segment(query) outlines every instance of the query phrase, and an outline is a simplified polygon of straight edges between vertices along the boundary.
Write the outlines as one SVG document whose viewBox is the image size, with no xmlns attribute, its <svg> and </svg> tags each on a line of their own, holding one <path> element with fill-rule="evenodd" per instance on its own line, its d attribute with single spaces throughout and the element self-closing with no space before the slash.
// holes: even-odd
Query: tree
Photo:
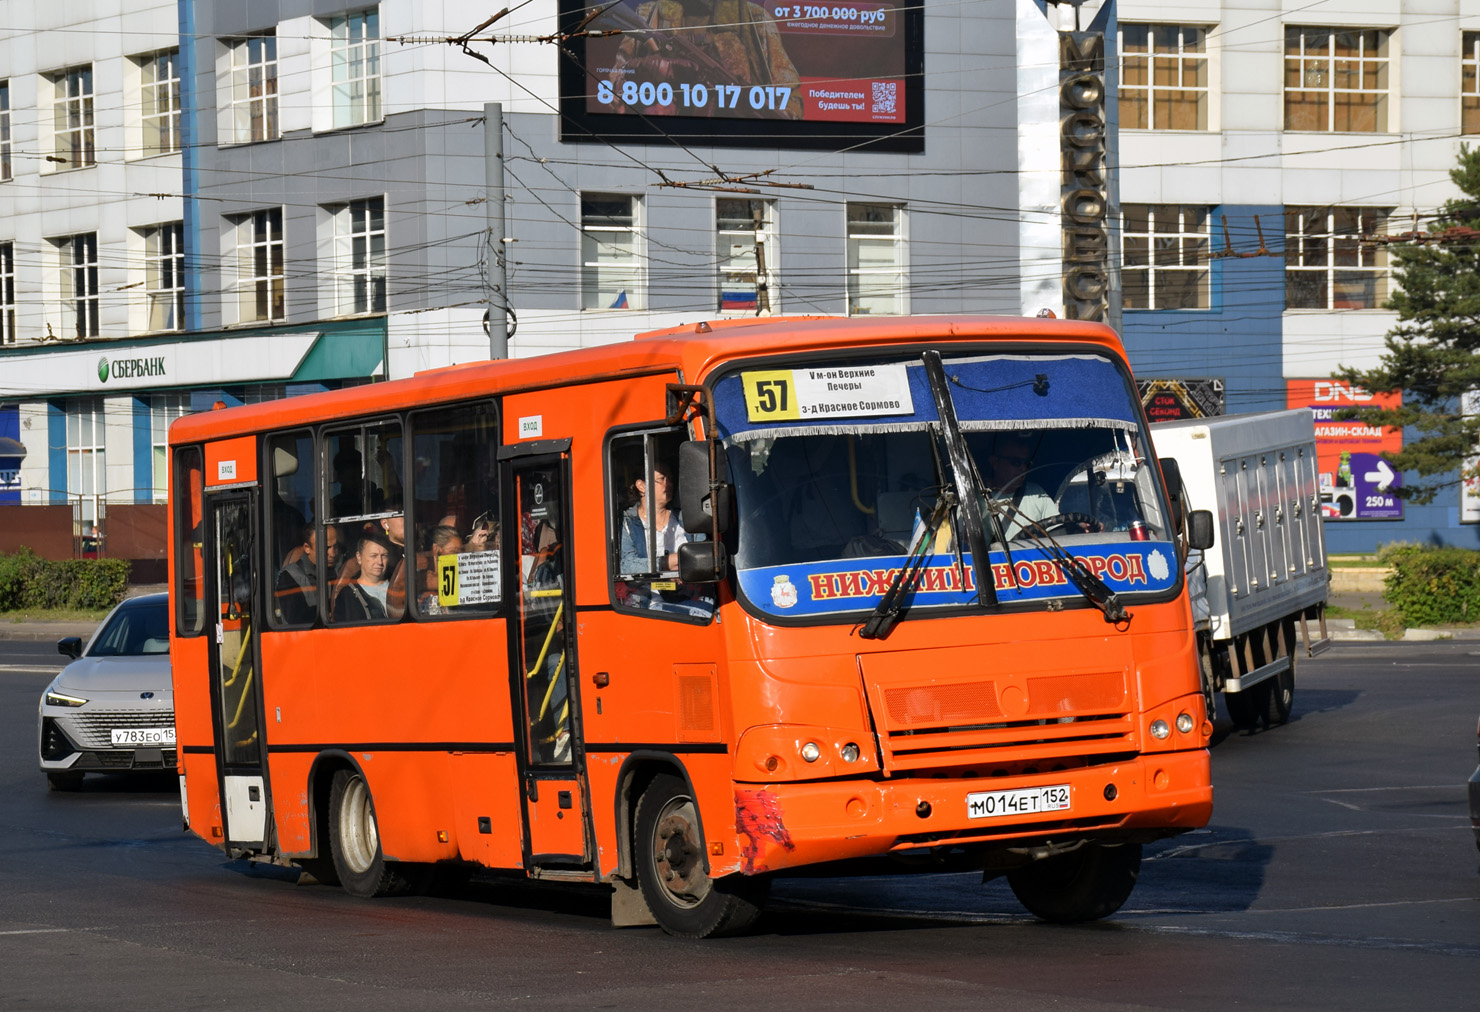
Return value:
<svg viewBox="0 0 1480 1012">
<path fill-rule="evenodd" d="M 1369 425 L 1412 429 L 1418 434 L 1398 452 L 1382 454 L 1396 468 L 1417 473 L 1423 481 L 1405 483 L 1397 494 L 1415 503 L 1430 503 L 1440 491 L 1458 484 L 1467 465 L 1472 468 L 1480 429 L 1480 413 L 1465 416 L 1461 404 L 1468 392 L 1480 390 L 1480 239 L 1480 149 L 1461 144 L 1457 165 L 1449 175 L 1464 196 L 1446 201 L 1429 232 L 1389 246 L 1395 287 L 1384 307 L 1398 312 L 1399 322 L 1385 337 L 1385 351 L 1378 366 L 1368 371 L 1342 367 L 1334 375 L 1373 392 L 1402 391 L 1402 407 L 1347 409 L 1339 417 L 1357 418 Z"/>
</svg>

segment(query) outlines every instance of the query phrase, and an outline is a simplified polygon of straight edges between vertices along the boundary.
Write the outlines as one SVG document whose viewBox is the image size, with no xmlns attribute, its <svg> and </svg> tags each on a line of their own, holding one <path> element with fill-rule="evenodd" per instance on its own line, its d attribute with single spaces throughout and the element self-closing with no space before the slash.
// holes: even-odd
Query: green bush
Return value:
<svg viewBox="0 0 1480 1012">
<path fill-rule="evenodd" d="M 1389 604 L 1398 611 L 1406 627 L 1418 627 L 1459 623 L 1480 622 L 1480 551 L 1448 547 L 1436 547 L 1407 544 L 1396 544 L 1385 547 L 1380 554 L 1381 561 L 1392 569 L 1385 581 L 1385 597 Z"/>
<path fill-rule="evenodd" d="M 127 589 L 130 563 L 121 559 L 78 559 L 54 561 L 39 558 L 27 547 L 12 555 L 0 555 L 0 612 L 28 609 L 103 609 L 111 607 L 122 599 Z"/>
</svg>

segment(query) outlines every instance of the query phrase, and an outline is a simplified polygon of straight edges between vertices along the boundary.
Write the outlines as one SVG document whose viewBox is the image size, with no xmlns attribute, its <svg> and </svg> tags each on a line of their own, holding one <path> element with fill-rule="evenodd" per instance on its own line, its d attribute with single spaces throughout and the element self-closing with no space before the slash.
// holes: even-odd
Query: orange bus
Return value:
<svg viewBox="0 0 1480 1012">
<path fill-rule="evenodd" d="M 581 351 L 439 369 L 401 380 L 186 416 L 172 425 L 172 660 L 185 825 L 230 856 L 293 863 L 359 897 L 388 894 L 479 867 L 613 886 L 613 920 L 695 937 L 741 930 L 754 920 L 775 875 L 957 869 L 1005 877 L 1029 911 L 1054 922 L 1099 918 L 1118 910 L 1135 884 L 1144 843 L 1205 825 L 1211 813 L 1209 734 L 1181 560 L 1208 535 L 1211 517 L 1176 515 L 1177 475 L 1152 457 L 1146 423 L 1119 340 L 1102 324 L 1017 318 L 772 319 L 704 322 Z"/>
</svg>

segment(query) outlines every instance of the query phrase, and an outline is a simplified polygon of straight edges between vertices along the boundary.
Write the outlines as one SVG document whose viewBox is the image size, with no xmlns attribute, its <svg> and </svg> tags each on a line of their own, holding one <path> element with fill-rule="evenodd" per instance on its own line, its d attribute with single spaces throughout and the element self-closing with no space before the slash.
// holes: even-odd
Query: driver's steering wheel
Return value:
<svg viewBox="0 0 1480 1012">
<path fill-rule="evenodd" d="M 1088 514 L 1079 512 L 1064 512 L 1032 522 L 1026 526 L 1029 530 L 1036 526 L 1051 535 L 1059 528 L 1080 527 L 1073 533 L 1096 533 L 1103 530 L 1103 526 L 1098 519 Z"/>
</svg>

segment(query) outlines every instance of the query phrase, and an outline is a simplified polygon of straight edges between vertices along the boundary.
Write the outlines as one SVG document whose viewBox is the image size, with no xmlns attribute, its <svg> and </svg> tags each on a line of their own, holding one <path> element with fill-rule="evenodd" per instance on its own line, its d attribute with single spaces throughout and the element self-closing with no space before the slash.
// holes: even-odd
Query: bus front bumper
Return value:
<svg viewBox="0 0 1480 1012">
<path fill-rule="evenodd" d="M 1213 810 L 1209 752 L 1202 750 L 1146 754 L 1124 762 L 1030 776 L 964 779 L 909 778 L 736 786 L 736 852 L 718 856 L 711 848 L 711 874 L 759 874 L 815 864 L 947 847 L 1009 848 L 1085 839 L 1144 839 L 1176 834 L 1205 826 Z"/>
</svg>

